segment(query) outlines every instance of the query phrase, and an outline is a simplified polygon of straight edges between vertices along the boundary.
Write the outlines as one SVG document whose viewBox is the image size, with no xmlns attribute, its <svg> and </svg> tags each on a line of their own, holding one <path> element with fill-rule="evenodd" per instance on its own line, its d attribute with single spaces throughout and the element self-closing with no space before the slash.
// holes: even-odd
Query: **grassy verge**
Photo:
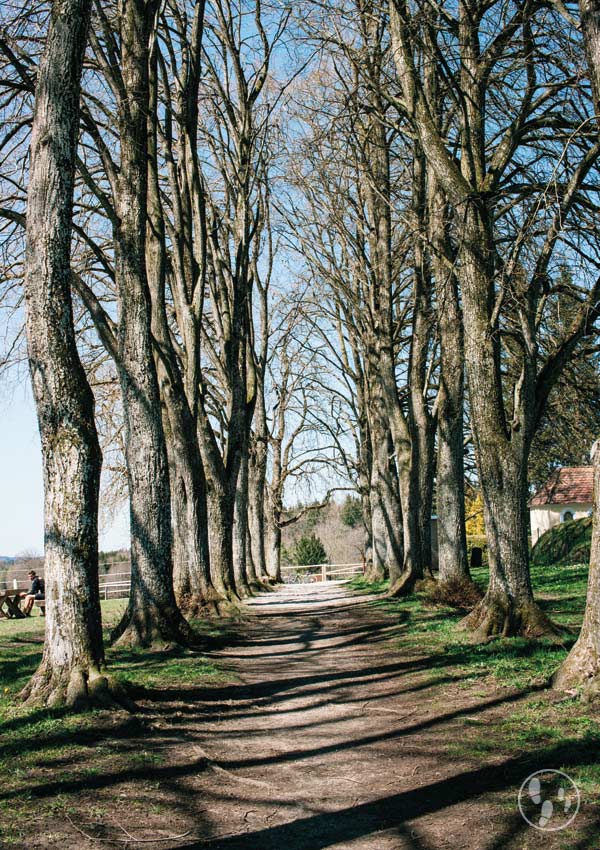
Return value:
<svg viewBox="0 0 600 850">
<path fill-rule="evenodd" d="M 587 800 L 600 801 L 600 758 L 595 764 L 577 765 L 577 757 L 570 758 L 569 752 L 600 751 L 600 727 L 597 711 L 579 700 L 554 692 L 547 687 L 549 680 L 575 641 L 585 606 L 587 582 L 587 564 L 532 567 L 532 580 L 536 597 L 546 612 L 556 621 L 570 628 L 573 634 L 559 642 L 555 640 L 499 639 L 486 644 L 471 644 L 468 635 L 457 627 L 463 614 L 452 609 L 428 603 L 425 593 L 418 593 L 406 600 L 380 599 L 372 603 L 398 615 L 400 632 L 398 647 L 400 652 L 427 654 L 429 663 L 426 679 L 436 702 L 451 705 L 452 692 L 460 691 L 464 697 L 485 700 L 499 694 L 520 692 L 523 696 L 499 712 L 494 720 L 465 718 L 463 737 L 447 744 L 447 752 L 453 757 L 471 761 L 475 767 L 486 757 L 495 756 L 532 758 L 545 767 L 565 770 L 579 786 Z M 359 577 L 351 583 L 359 593 L 386 590 L 385 582 L 372 586 Z M 474 579 L 484 589 L 487 583 L 487 569 L 474 570 Z M 557 749 L 561 752 L 560 763 L 553 763 L 557 758 Z M 543 759 L 551 759 L 547 766 Z"/>
<path fill-rule="evenodd" d="M 44 619 L 34 615 L 29 620 L 0 620 L 0 811 L 11 812 L 8 819 L 0 818 L 0 846 L 23 846 L 20 823 L 31 822 L 32 802 L 36 817 L 44 817 L 55 812 L 70 814 L 69 789 L 97 775 L 140 773 L 140 786 L 144 786 L 143 769 L 159 764 L 162 756 L 147 740 L 154 720 L 149 717 L 97 711 L 80 714 L 58 710 L 27 709 L 19 702 L 18 695 L 38 665 L 42 655 Z M 232 680 L 232 675 L 200 653 L 183 651 L 149 653 L 132 649 L 108 648 L 107 659 L 111 672 L 134 686 L 137 692 L 163 690 L 176 700 L 178 691 L 200 689 Z M 103 619 L 107 631 L 118 622 L 126 604 L 123 600 L 110 600 L 102 603 Z M 198 629 L 217 638 L 225 627 L 206 622 L 195 624 Z M 51 780 L 66 790 L 46 796 L 43 790 Z M 92 803 L 89 816 L 95 817 Z M 127 807 L 135 806 L 130 799 Z M 140 794 L 140 808 L 144 805 Z"/>
</svg>

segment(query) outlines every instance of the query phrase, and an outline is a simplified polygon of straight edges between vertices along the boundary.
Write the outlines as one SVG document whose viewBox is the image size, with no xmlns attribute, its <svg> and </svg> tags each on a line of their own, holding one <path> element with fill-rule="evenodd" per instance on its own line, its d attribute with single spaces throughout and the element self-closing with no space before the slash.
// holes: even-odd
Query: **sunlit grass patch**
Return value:
<svg viewBox="0 0 600 850">
<path fill-rule="evenodd" d="M 135 771 L 151 773 L 163 764 L 165 755 L 138 744 L 147 738 L 147 719 L 120 712 L 95 711 L 80 713 L 59 709 L 33 709 L 21 704 L 19 693 L 36 669 L 42 656 L 44 632 L 44 617 L 35 617 L 0 622 L 0 809 L 11 813 L 11 829 L 0 829 L 0 845 L 23 846 L 18 822 L 26 823 L 33 805 L 38 816 L 67 813 L 72 801 L 71 788 L 88 784 L 102 777 Z M 232 680 L 233 676 L 207 657 L 205 653 L 177 649 L 155 653 L 131 648 L 107 647 L 106 654 L 109 672 L 132 686 L 135 698 L 143 699 L 146 689 L 172 690 L 201 688 Z M 110 600 L 101 604 L 106 634 L 119 621 L 128 600 Z M 194 623 L 199 632 L 208 639 L 225 639 L 228 627 L 217 622 Z M 65 789 L 48 796 L 44 791 L 49 782 Z"/>
</svg>

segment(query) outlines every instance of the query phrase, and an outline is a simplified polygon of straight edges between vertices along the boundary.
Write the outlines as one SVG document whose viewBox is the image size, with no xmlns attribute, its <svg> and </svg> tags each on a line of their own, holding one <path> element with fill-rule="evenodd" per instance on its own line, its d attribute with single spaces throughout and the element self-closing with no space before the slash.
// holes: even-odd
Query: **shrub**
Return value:
<svg viewBox="0 0 600 850">
<path fill-rule="evenodd" d="M 425 601 L 431 604 L 447 606 L 466 611 L 472 610 L 482 597 L 482 592 L 473 582 L 466 580 L 453 580 L 443 583 L 431 579 L 421 582 L 418 586 L 418 590 L 423 593 Z"/>
<path fill-rule="evenodd" d="M 345 525 L 353 528 L 360 522 L 362 521 L 362 508 L 360 499 L 351 496 L 347 496 L 342 506 L 340 516 L 341 520 Z"/>
<path fill-rule="evenodd" d="M 296 565 L 301 566 L 328 563 L 328 556 L 321 540 L 315 534 L 302 536 L 297 542 L 293 551 L 293 560 Z"/>
</svg>

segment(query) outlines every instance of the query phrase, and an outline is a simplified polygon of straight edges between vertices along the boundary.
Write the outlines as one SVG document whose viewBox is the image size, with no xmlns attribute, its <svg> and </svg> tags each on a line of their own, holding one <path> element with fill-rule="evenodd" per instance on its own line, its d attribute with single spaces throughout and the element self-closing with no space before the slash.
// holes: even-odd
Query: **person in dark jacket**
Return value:
<svg viewBox="0 0 600 850">
<path fill-rule="evenodd" d="M 30 590 L 27 594 L 23 594 L 24 602 L 23 613 L 28 617 L 36 600 L 43 600 L 45 597 L 45 593 L 44 580 L 38 576 L 34 570 L 30 570 L 28 574 L 31 584 Z"/>
</svg>

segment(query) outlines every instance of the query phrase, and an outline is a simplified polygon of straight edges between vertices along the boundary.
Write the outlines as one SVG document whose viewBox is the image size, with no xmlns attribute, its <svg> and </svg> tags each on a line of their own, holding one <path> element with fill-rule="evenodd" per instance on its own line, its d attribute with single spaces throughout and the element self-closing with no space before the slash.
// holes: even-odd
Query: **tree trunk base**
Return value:
<svg viewBox="0 0 600 850">
<path fill-rule="evenodd" d="M 127 646 L 133 647 L 138 646 L 154 650 L 165 649 L 175 645 L 190 647 L 197 646 L 201 641 L 181 614 L 179 609 L 175 609 L 170 617 L 156 611 L 151 612 L 143 611 L 133 611 L 128 608 L 118 626 L 111 632 L 110 641 L 112 645 Z"/>
<path fill-rule="evenodd" d="M 250 598 L 255 594 L 248 583 L 243 583 L 237 582 L 236 587 L 236 594 L 237 598 L 241 600 L 245 599 Z"/>
<path fill-rule="evenodd" d="M 123 686 L 113 678 L 93 667 L 80 665 L 53 671 L 50 664 L 43 663 L 19 695 L 27 706 L 53 708 L 65 707 L 80 711 L 98 708 L 110 710 L 125 710 L 133 713 L 138 710 L 136 704 L 131 700 Z"/>
<path fill-rule="evenodd" d="M 591 701 L 600 697 L 600 659 L 598 655 L 597 647 L 586 640 L 580 637 L 575 645 L 552 679 L 552 687 L 558 690 L 574 693 L 579 692 L 584 700 Z"/>
<path fill-rule="evenodd" d="M 417 582 L 423 576 L 419 576 L 412 570 L 405 570 L 393 583 L 390 587 L 387 596 L 393 598 L 401 598 L 410 595 L 413 591 Z"/>
<path fill-rule="evenodd" d="M 519 636 L 533 638 L 544 636 L 560 636 L 566 631 L 554 623 L 549 618 L 534 601 L 526 601 L 520 604 L 513 602 L 507 598 L 499 597 L 492 598 L 487 594 L 461 622 L 459 627 L 472 633 L 472 643 L 489 641 L 501 637 L 510 637 Z"/>
<path fill-rule="evenodd" d="M 274 591 L 283 583 L 281 579 L 273 576 L 268 576 L 265 580 L 269 587 Z"/>
<path fill-rule="evenodd" d="M 259 593 L 269 592 L 273 592 L 274 588 L 262 581 L 258 579 L 255 581 L 250 582 L 250 589 L 253 595 Z"/>
</svg>

